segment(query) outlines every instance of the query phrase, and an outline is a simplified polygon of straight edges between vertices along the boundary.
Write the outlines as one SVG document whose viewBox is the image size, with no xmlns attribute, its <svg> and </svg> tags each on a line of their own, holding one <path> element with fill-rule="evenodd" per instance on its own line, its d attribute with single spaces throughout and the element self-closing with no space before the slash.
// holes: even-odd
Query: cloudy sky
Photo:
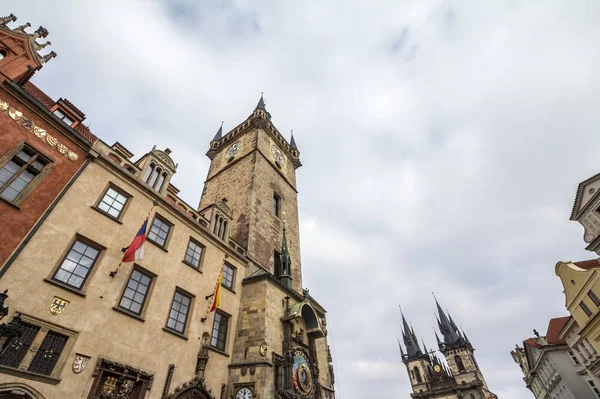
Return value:
<svg viewBox="0 0 600 399">
<path fill-rule="evenodd" d="M 189 204 L 197 204 L 209 162 L 204 154 L 222 119 L 232 129 L 252 112 L 262 90 L 276 126 L 282 132 L 294 130 L 304 165 L 298 173 L 304 283 L 328 310 L 329 337 L 334 350 L 338 399 L 409 397 L 410 385 L 395 342 L 400 333 L 398 302 L 428 347 L 435 347 L 433 291 L 470 337 L 491 390 L 503 398 L 531 398 L 509 353 L 536 329 L 545 333 L 549 318 L 566 315 L 562 287 L 553 270 L 557 261 L 590 259 L 594 254 L 585 251 L 581 226 L 568 221 L 577 183 L 600 171 L 596 150 L 600 145 L 600 1 L 487 1 L 401 0 L 366 2 L 342 0 L 284 2 L 280 1 L 54 1 L 15 1 L 0 14 L 16 13 L 19 24 L 45 25 L 57 56 L 33 81 L 55 98 L 66 97 L 84 111 L 93 131 L 110 145 L 117 139 L 139 156 L 155 144 L 160 148 L 169 147 L 180 166 L 173 182 Z"/>
</svg>

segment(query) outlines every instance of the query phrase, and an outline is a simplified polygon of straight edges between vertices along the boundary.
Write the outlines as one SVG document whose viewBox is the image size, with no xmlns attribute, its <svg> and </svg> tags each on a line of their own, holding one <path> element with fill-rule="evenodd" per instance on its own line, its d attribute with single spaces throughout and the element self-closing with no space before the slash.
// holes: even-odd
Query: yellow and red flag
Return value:
<svg viewBox="0 0 600 399">
<path fill-rule="evenodd" d="M 214 311 L 219 307 L 220 303 L 220 296 L 221 286 L 223 275 L 223 271 L 222 269 L 219 275 L 215 289 L 213 303 L 210 309 L 210 313 Z"/>
</svg>

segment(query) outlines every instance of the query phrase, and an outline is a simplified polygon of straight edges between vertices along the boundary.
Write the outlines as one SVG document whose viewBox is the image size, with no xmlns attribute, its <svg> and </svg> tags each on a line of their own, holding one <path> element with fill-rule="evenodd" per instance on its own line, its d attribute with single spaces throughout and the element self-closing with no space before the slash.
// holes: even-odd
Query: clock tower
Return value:
<svg viewBox="0 0 600 399">
<path fill-rule="evenodd" d="M 262 95 L 256 107 L 248 118 L 225 135 L 221 126 L 211 142 L 207 156 L 211 159 L 211 163 L 198 210 L 224 199 L 234 216 L 229 227 L 229 236 L 246 248 L 248 255 L 254 262 L 254 271 L 258 268 L 266 270 L 277 276 L 281 273 L 279 256 L 283 229 L 285 224 L 288 249 L 292 266 L 284 282 L 299 293 L 302 288 L 301 261 L 300 256 L 297 189 L 296 184 L 296 169 L 301 166 L 300 153 L 292 136 L 289 143 L 272 123 L 270 114 L 266 109 Z"/>
<path fill-rule="evenodd" d="M 303 289 L 300 252 L 296 171 L 301 165 L 299 151 L 293 136 L 288 141 L 276 128 L 261 96 L 256 108 L 247 119 L 227 133 L 220 127 L 211 142 L 207 154 L 211 162 L 199 207 L 199 213 L 209 212 L 213 203 L 225 203 L 232 216 L 216 229 L 246 249 L 248 265 L 242 278 L 242 291 L 234 294 L 240 295 L 240 308 L 233 340 L 233 348 L 230 354 L 229 377 L 223 388 L 224 397 L 237 399 L 280 398 L 335 399 L 332 358 L 327 343 L 326 311 L 309 293 L 309 289 Z"/>
</svg>

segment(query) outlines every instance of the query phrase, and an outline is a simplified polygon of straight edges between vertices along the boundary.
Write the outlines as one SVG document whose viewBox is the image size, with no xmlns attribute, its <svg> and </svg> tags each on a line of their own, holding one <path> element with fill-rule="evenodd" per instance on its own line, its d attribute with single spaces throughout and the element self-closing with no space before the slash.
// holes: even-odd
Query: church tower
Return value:
<svg viewBox="0 0 600 399">
<path fill-rule="evenodd" d="M 440 360 L 434 351 L 428 352 L 423 342 L 423 352 L 419 346 L 414 330 L 409 326 L 402 313 L 403 331 L 402 333 L 406 354 L 400 344 L 400 349 L 403 363 L 406 365 L 413 392 L 411 398 L 434 399 L 497 399 L 496 395 L 490 392 L 480 369 L 474 357 L 474 349 L 466 335 L 459 330 L 449 313 L 443 311 L 436 298 L 435 300 L 438 313 L 437 318 L 438 326 L 442 339 L 435 333 L 439 351 L 445 360 Z"/>
</svg>

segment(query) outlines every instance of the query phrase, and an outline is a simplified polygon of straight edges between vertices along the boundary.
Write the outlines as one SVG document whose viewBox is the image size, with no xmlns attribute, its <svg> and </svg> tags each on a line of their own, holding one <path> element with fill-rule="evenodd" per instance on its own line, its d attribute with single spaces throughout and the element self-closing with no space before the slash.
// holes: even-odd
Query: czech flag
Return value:
<svg viewBox="0 0 600 399">
<path fill-rule="evenodd" d="M 148 218 L 146 219 L 138 232 L 130 245 L 127 249 L 122 259 L 122 262 L 133 262 L 138 260 L 142 260 L 144 256 L 144 247 L 143 245 L 146 239 L 146 233 Z"/>
<path fill-rule="evenodd" d="M 220 293 L 223 274 L 223 273 L 222 269 L 219 275 L 214 295 L 214 300 L 211 308 L 210 311 L 211 312 L 215 311 L 219 306 L 220 304 Z"/>
</svg>

